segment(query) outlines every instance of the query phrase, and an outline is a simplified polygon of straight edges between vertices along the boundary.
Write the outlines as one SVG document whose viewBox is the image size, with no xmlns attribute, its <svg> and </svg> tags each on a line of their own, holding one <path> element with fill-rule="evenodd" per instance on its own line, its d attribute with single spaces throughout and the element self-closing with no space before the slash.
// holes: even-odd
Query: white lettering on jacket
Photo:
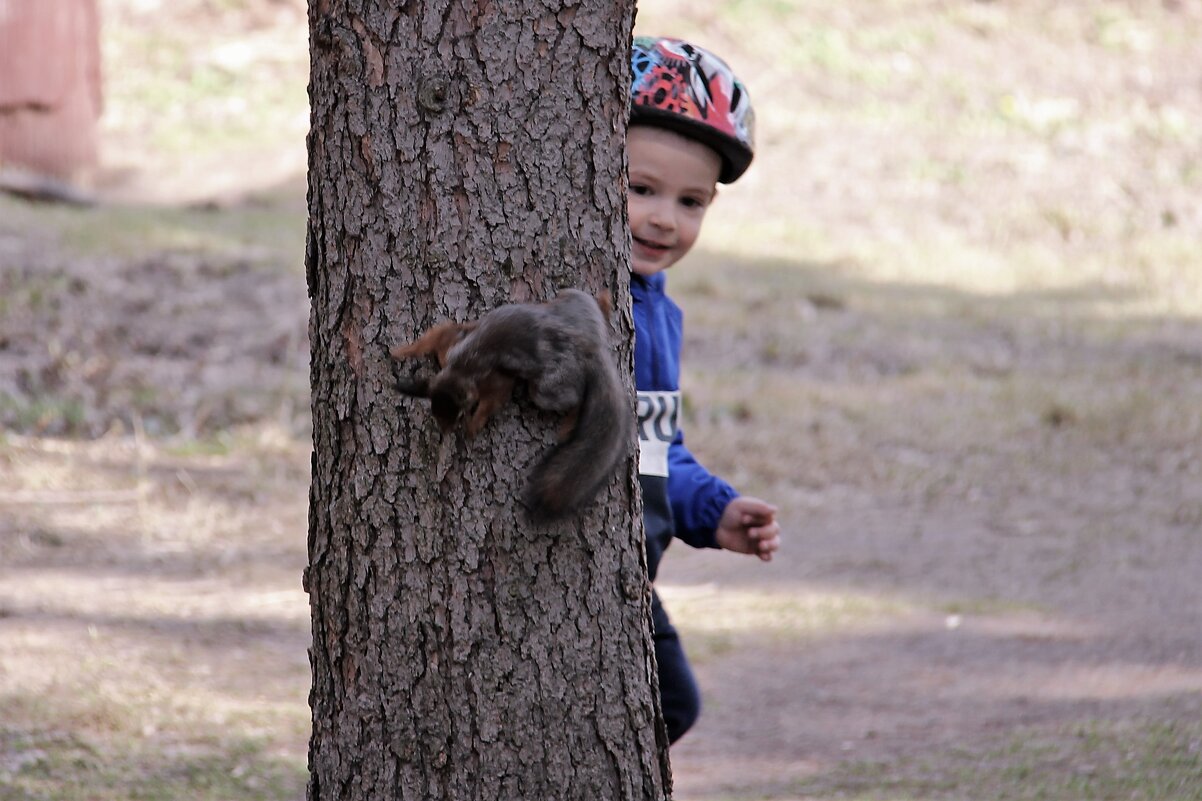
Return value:
<svg viewBox="0 0 1202 801">
<path fill-rule="evenodd" d="M 637 396 L 637 426 L 640 450 L 639 457 L 639 474 L 667 477 L 668 473 L 668 454 L 669 446 L 677 432 L 681 401 L 680 391 L 656 391 L 652 392 L 638 391 Z"/>
</svg>

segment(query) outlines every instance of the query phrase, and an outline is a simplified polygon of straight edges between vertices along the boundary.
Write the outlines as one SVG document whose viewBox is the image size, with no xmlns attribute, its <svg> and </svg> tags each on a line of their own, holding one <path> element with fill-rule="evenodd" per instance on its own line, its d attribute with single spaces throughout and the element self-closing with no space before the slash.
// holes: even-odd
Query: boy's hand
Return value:
<svg viewBox="0 0 1202 801">
<path fill-rule="evenodd" d="M 721 548 L 735 552 L 754 555 L 766 562 L 770 561 L 780 544 L 780 528 L 776 518 L 777 508 L 767 502 L 747 496 L 738 496 L 729 502 L 722 515 L 716 531 L 716 541 Z"/>
</svg>

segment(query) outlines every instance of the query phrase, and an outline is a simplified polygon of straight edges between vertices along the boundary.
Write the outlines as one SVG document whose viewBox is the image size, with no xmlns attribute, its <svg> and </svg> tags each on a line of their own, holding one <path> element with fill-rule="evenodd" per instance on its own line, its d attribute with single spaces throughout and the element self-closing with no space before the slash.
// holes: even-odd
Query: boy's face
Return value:
<svg viewBox="0 0 1202 801">
<path fill-rule="evenodd" d="M 716 185 L 721 166 L 720 158 L 714 150 L 698 142 L 665 129 L 637 124 L 629 129 L 627 139 L 629 170 L 628 214 L 632 238 L 632 271 L 647 278 L 672 266 L 689 251 L 697 239 L 706 210 L 716 195 Z"/>
</svg>

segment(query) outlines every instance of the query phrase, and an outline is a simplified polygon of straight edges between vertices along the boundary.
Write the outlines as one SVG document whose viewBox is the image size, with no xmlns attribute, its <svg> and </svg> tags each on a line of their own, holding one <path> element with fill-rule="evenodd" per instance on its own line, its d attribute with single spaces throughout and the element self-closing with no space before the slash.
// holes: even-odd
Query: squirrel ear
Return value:
<svg viewBox="0 0 1202 801">
<path fill-rule="evenodd" d="M 393 359 L 400 360 L 419 357 L 432 354 L 436 357 L 440 367 L 445 367 L 449 351 L 477 326 L 477 322 L 457 323 L 450 321 L 443 321 L 431 327 L 414 342 L 406 345 L 396 345 L 388 351 Z"/>
<path fill-rule="evenodd" d="M 607 324 L 611 323 L 612 309 L 612 298 L 609 290 L 602 290 L 594 297 Z"/>
<path fill-rule="evenodd" d="M 449 351 L 472 331 L 476 327 L 476 323 L 461 324 L 449 322 L 441 324 L 433 349 L 440 367 L 446 367 Z"/>
</svg>

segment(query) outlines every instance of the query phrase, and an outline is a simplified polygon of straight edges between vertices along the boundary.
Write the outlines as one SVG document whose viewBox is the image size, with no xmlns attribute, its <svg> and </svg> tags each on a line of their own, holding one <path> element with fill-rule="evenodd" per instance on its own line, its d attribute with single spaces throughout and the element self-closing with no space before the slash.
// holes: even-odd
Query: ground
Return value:
<svg viewBox="0 0 1202 801">
<path fill-rule="evenodd" d="M 1202 799 L 1202 256 L 1201 10 L 1194 4 L 878 1 L 847 6 L 796 1 L 768 3 L 643 3 L 639 30 L 682 32 L 723 52 L 751 86 L 759 119 L 759 154 L 747 178 L 722 192 L 695 257 L 674 269 L 670 285 L 686 312 L 686 434 L 696 454 L 739 487 L 779 504 L 786 541 L 773 563 L 673 546 L 658 585 L 695 663 L 707 707 L 699 724 L 672 752 L 678 799 Z M 296 799 L 303 795 L 308 717 L 308 607 L 302 589 L 309 459 L 304 231 L 304 13 L 292 0 L 104 0 L 109 97 L 101 207 L 83 212 L 0 201 L 0 800 L 161 798 Z"/>
</svg>

